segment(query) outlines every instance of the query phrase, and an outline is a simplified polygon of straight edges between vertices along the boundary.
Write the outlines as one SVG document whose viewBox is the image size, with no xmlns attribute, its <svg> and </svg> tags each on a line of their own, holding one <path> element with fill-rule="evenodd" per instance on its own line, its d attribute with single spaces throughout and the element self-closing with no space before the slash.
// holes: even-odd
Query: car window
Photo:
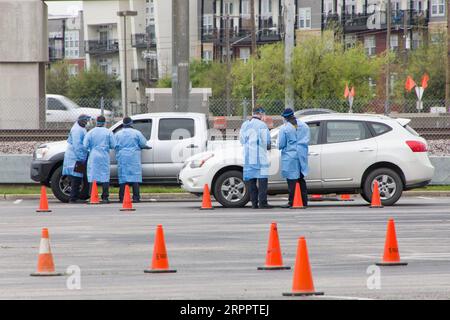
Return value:
<svg viewBox="0 0 450 320">
<path fill-rule="evenodd" d="M 47 99 L 47 109 L 50 110 L 61 110 L 65 111 L 66 109 L 66 108 L 59 100 L 50 97 L 50 98 Z"/>
<path fill-rule="evenodd" d="M 188 119 L 180 118 L 176 119 L 170 118 L 172 119 L 160 119 L 159 123 L 158 136 L 158 140 L 180 140 L 192 137 L 195 135 L 195 127 L 193 119 Z"/>
<path fill-rule="evenodd" d="M 363 122 L 355 121 L 328 121 L 326 127 L 326 143 L 337 143 L 342 142 L 357 141 L 367 139 L 369 136 L 368 130 Z"/>
<path fill-rule="evenodd" d="M 388 132 L 392 130 L 393 129 L 389 126 L 385 124 L 379 123 L 372 123 L 368 124 L 370 125 L 372 129 L 375 134 L 375 136 L 378 136 Z"/>
<path fill-rule="evenodd" d="M 310 129 L 310 140 L 309 145 L 316 145 L 320 142 L 319 141 L 320 123 L 308 123 L 308 125 Z"/>
<path fill-rule="evenodd" d="M 147 119 L 143 120 L 137 120 L 133 121 L 133 123 L 132 127 L 137 130 L 141 132 L 147 140 L 150 140 L 152 128 L 152 120 L 150 119 Z M 115 134 L 121 130 L 122 130 L 123 126 L 122 123 L 120 126 L 113 130 L 114 134 Z"/>
</svg>

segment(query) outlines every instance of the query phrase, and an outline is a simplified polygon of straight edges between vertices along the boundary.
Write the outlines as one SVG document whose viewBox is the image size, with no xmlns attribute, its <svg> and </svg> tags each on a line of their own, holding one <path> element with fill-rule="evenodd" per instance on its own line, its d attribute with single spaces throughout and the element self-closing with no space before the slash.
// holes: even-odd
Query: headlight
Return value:
<svg viewBox="0 0 450 320">
<path fill-rule="evenodd" d="M 38 160 L 44 158 L 46 154 L 49 150 L 46 146 L 42 146 L 37 149 L 34 154 L 34 159 Z"/>
<path fill-rule="evenodd" d="M 191 161 L 190 163 L 190 167 L 193 168 L 198 168 L 202 167 L 207 160 L 211 159 L 214 155 L 215 154 L 209 154 L 202 159 L 196 160 Z"/>
</svg>

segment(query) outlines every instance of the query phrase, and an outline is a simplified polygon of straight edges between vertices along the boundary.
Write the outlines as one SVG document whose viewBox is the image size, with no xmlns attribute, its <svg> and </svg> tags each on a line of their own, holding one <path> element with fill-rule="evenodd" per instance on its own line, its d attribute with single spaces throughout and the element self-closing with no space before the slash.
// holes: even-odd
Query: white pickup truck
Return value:
<svg viewBox="0 0 450 320">
<path fill-rule="evenodd" d="M 185 160 L 198 153 L 206 151 L 211 145 L 208 141 L 208 120 L 205 114 L 197 113 L 151 113 L 132 116 L 134 128 L 142 132 L 152 149 L 142 151 L 143 182 L 147 184 L 177 184 L 177 178 Z M 67 143 L 66 141 L 41 144 L 34 153 L 31 168 L 31 179 L 51 187 L 54 194 L 60 201 L 67 202 L 70 194 L 70 185 L 67 177 L 62 175 L 62 166 Z M 111 180 L 113 184 L 117 183 L 117 166 L 114 151 L 111 151 Z M 82 187 L 81 197 L 85 199 L 89 197 L 87 184 L 85 180 Z M 115 133 L 122 129 L 121 120 L 109 129 Z"/>
</svg>

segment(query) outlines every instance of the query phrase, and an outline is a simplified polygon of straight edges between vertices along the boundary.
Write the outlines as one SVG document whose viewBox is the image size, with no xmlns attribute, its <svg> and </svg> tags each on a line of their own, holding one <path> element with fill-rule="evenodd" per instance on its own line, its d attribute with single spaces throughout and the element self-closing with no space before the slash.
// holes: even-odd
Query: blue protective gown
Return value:
<svg viewBox="0 0 450 320">
<path fill-rule="evenodd" d="M 305 178 L 307 176 L 309 171 L 308 164 L 308 157 L 310 137 L 310 130 L 308 125 L 301 120 L 297 119 L 297 124 L 298 126 L 296 131 L 297 135 L 297 152 L 300 163 L 300 171 Z"/>
<path fill-rule="evenodd" d="M 300 162 L 298 153 L 297 148 L 297 129 L 291 123 L 287 122 L 280 128 L 278 142 L 278 147 L 281 151 L 281 177 L 291 180 L 297 180 L 300 176 Z"/>
<path fill-rule="evenodd" d="M 115 148 L 115 139 L 113 133 L 109 130 L 103 127 L 96 127 L 87 133 L 84 139 L 83 145 L 88 150 L 89 154 L 87 165 L 87 178 L 90 183 L 95 180 L 98 183 L 107 183 L 110 179 L 110 157 L 109 150 Z"/>
<path fill-rule="evenodd" d="M 87 155 L 87 151 L 83 144 L 84 138 L 87 132 L 87 130 L 79 125 L 77 121 L 73 126 L 70 131 L 69 136 L 67 141 L 68 145 L 67 149 L 64 155 L 63 170 L 62 174 L 72 176 L 79 177 L 83 177 L 83 174 L 81 173 L 74 172 L 75 163 L 78 161 L 86 161 Z"/>
<path fill-rule="evenodd" d="M 118 166 L 118 176 L 120 184 L 138 182 L 138 183 L 142 182 L 141 148 L 146 147 L 147 140 L 142 134 L 141 132 L 132 128 L 124 128 L 115 134 L 116 145 L 115 149 Z"/>
<path fill-rule="evenodd" d="M 266 123 L 256 118 L 253 118 L 243 123 L 240 132 L 240 141 L 244 148 L 244 166 L 243 175 L 244 181 L 257 178 L 268 178 L 269 169 L 269 165 L 267 148 L 271 143 L 269 130 Z"/>
</svg>

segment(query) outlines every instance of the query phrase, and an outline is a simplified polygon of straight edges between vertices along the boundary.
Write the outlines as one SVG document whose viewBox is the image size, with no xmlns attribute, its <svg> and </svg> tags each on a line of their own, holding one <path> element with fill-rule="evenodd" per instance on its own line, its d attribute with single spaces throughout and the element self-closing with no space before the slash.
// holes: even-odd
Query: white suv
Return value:
<svg viewBox="0 0 450 320">
<path fill-rule="evenodd" d="M 428 159 L 427 142 L 408 126 L 410 119 L 396 119 L 379 115 L 347 114 L 334 113 L 311 115 L 299 117 L 310 126 L 311 136 L 309 151 L 309 174 L 307 178 L 308 192 L 313 194 L 346 193 L 359 193 L 368 203 L 371 199 L 373 182 L 377 179 L 383 205 L 392 205 L 396 203 L 404 190 L 426 186 L 433 178 L 434 168 Z M 180 173 L 179 178 L 183 188 L 189 192 L 198 194 L 202 193 L 204 184 L 208 184 L 215 198 L 225 207 L 238 207 L 246 205 L 249 200 L 249 193 L 242 179 L 243 154 L 242 147 L 237 143 L 233 145 L 198 154 L 188 159 Z M 272 149 L 269 153 L 270 165 L 269 194 L 280 194 L 287 193 L 287 184 L 280 174 L 280 152 L 276 145 L 279 128 L 271 130 Z"/>
</svg>

